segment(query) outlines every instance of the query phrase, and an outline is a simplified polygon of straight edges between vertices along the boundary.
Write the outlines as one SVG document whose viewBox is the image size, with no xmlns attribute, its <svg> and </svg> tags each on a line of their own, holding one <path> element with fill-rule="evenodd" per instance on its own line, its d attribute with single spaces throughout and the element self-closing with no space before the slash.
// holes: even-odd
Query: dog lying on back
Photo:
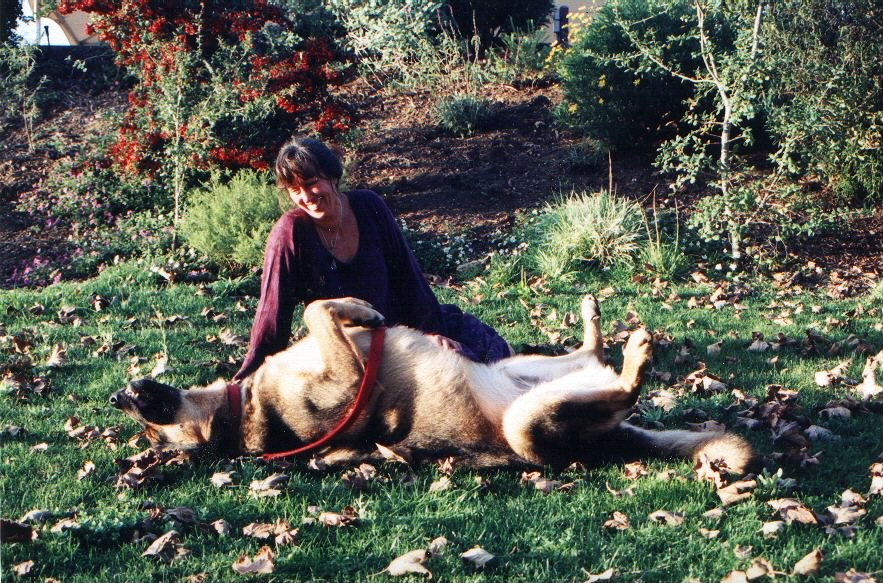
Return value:
<svg viewBox="0 0 883 583">
<path fill-rule="evenodd" d="M 651 358 L 651 337 L 644 328 L 633 332 L 624 348 L 621 373 L 604 364 L 598 302 L 586 295 L 581 308 L 585 329 L 582 347 L 564 356 L 517 355 L 491 364 L 477 363 L 438 345 L 419 331 L 399 326 L 387 329 L 376 385 L 367 406 L 345 432 L 333 438 L 316 453 L 328 464 L 348 464 L 376 456 L 379 443 L 415 461 L 456 456 L 465 467 L 565 465 L 575 462 L 594 464 L 609 460 L 631 460 L 642 457 L 700 457 L 722 461 L 732 473 L 742 473 L 753 455 L 747 443 L 733 434 L 646 430 L 622 422 L 638 398 L 642 371 Z M 112 395 L 109 402 L 146 427 L 144 433 L 153 445 L 230 456 L 289 450 L 319 439 L 340 421 L 354 401 L 364 370 L 373 328 L 383 324 L 383 316 L 362 300 L 344 298 L 312 302 L 305 310 L 304 319 L 310 335 L 270 358 L 241 384 L 241 422 L 229 398 L 226 383 L 221 379 L 206 387 L 183 391 L 147 378 L 135 381 Z"/>
</svg>

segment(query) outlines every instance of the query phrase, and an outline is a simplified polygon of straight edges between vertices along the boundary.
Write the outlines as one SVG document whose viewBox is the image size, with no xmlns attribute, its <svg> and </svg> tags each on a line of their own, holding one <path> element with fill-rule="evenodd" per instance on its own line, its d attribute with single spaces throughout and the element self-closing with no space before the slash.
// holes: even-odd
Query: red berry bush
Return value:
<svg viewBox="0 0 883 583">
<path fill-rule="evenodd" d="M 214 167 L 265 169 L 280 144 L 294 132 L 315 131 L 327 135 L 348 130 L 349 119 L 343 107 L 332 98 L 329 89 L 344 82 L 348 69 L 342 56 L 323 38 L 302 38 L 287 15 L 264 0 L 60 0 L 58 12 L 87 11 L 91 16 L 90 27 L 114 50 L 116 61 L 138 79 L 129 95 L 129 106 L 109 154 L 114 164 L 129 173 L 157 178 L 177 190 Z"/>
</svg>

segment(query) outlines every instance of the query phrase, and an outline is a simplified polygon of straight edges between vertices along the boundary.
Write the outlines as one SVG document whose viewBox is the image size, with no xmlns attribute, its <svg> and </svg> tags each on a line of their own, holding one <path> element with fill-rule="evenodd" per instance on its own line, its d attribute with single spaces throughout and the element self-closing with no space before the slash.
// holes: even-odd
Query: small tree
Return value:
<svg viewBox="0 0 883 583">
<path fill-rule="evenodd" d="M 619 54 L 619 60 L 639 70 L 656 67 L 694 86 L 694 93 L 688 102 L 689 108 L 683 121 L 690 130 L 666 142 L 661 149 L 658 161 L 662 169 L 677 172 L 676 185 L 694 181 L 701 171 L 712 169 L 717 176 L 717 185 L 727 201 L 734 178 L 733 145 L 738 139 L 749 140 L 750 134 L 743 124 L 754 116 L 761 78 L 758 74 L 761 24 L 764 12 L 763 0 L 742 0 L 734 3 L 723 0 L 690 0 L 693 9 L 692 30 L 683 37 L 667 39 L 663 42 L 651 35 L 639 33 L 647 29 L 646 22 L 636 23 L 621 17 L 616 22 L 628 36 L 637 52 Z M 702 65 L 694 70 L 685 70 L 666 56 L 672 47 L 685 42 L 691 44 Z M 726 223 L 733 259 L 739 261 L 742 256 L 742 236 L 745 225 L 738 219 Z M 717 164 L 712 164 L 707 149 L 716 142 L 718 146 Z M 679 6 L 685 0 L 674 0 Z M 663 1 L 659 8 L 666 8 Z"/>
</svg>

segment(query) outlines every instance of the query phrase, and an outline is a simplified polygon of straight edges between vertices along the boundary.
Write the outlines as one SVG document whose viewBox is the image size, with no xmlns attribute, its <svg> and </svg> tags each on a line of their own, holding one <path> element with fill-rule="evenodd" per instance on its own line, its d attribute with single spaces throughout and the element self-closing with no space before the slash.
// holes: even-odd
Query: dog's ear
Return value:
<svg viewBox="0 0 883 583">
<path fill-rule="evenodd" d="M 114 393 L 110 398 L 110 404 L 133 416 L 140 421 L 147 423 L 162 425 L 174 423 L 182 402 L 182 395 L 180 389 L 146 378 L 132 381 L 123 389 Z"/>
</svg>

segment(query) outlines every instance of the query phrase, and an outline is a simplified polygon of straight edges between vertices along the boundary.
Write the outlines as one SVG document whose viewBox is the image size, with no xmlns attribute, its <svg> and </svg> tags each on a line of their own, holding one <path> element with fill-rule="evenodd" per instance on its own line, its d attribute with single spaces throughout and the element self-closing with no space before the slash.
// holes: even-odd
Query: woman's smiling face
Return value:
<svg viewBox="0 0 883 583">
<path fill-rule="evenodd" d="M 331 180 L 321 177 L 316 177 L 305 181 L 299 186 L 289 186 L 287 189 L 289 197 L 293 204 L 305 211 L 313 219 L 320 222 L 334 221 L 338 219 L 335 215 L 339 207 L 336 199 L 338 194 L 335 184 Z"/>
</svg>

